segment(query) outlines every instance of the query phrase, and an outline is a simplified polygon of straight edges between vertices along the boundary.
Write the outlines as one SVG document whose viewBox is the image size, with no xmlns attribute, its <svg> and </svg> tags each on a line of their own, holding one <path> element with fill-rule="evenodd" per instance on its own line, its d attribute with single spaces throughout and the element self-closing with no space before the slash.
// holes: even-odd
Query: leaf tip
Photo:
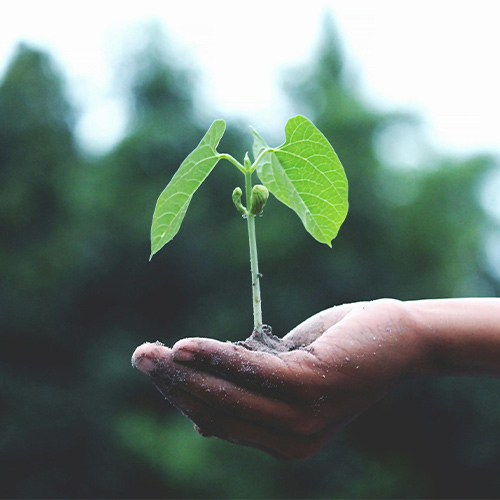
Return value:
<svg viewBox="0 0 500 500">
<path fill-rule="evenodd" d="M 159 251 L 164 245 L 157 246 L 159 244 L 153 245 L 153 241 L 151 245 L 151 250 L 149 258 L 149 261 L 150 263 L 154 255 L 159 252 Z"/>
<path fill-rule="evenodd" d="M 210 128 L 216 128 L 221 127 L 221 135 L 225 132 L 226 128 L 226 121 L 223 119 L 215 119 Z"/>
</svg>

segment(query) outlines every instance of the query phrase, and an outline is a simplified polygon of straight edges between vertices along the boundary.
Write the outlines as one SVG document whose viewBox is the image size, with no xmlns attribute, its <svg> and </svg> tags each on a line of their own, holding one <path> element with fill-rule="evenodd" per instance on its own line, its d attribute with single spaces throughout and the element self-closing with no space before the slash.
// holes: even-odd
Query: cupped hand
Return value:
<svg viewBox="0 0 500 500">
<path fill-rule="evenodd" d="M 188 338 L 180 340 L 170 349 L 159 343 L 146 343 L 136 349 L 132 359 L 134 366 L 148 374 L 165 397 L 191 419 L 201 435 L 218 437 L 231 442 L 260 449 L 280 459 L 300 459 L 312 456 L 339 430 L 403 379 L 422 371 L 424 347 L 415 332 L 412 318 L 401 301 L 382 299 L 377 301 L 343 305 L 326 310 L 313 316 L 286 335 L 285 340 L 297 348 L 280 354 L 251 351 L 240 345 L 204 338 Z"/>
</svg>

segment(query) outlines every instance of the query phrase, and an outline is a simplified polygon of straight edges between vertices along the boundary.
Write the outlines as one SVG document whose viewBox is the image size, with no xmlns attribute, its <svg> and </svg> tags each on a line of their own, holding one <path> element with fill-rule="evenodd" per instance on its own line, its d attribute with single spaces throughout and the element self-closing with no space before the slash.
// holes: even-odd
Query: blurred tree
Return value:
<svg viewBox="0 0 500 500">
<path fill-rule="evenodd" d="M 26 314 L 26 308 L 42 306 L 37 302 L 17 300 L 17 294 L 51 288 L 55 273 L 65 272 L 63 267 L 50 246 L 57 237 L 57 224 L 65 215 L 64 201 L 61 195 L 66 168 L 73 168 L 76 158 L 72 130 L 74 114 L 65 99 L 63 87 L 59 76 L 47 55 L 21 45 L 0 87 L 0 229 L 2 233 L 1 257 L 2 269 L 5 276 L 3 283 L 12 298 L 16 297 L 1 316 L 17 314 L 17 320 L 27 320 L 32 314 Z M 17 311 L 16 306 L 23 306 Z M 65 255 L 61 252 L 63 261 Z"/>
</svg>

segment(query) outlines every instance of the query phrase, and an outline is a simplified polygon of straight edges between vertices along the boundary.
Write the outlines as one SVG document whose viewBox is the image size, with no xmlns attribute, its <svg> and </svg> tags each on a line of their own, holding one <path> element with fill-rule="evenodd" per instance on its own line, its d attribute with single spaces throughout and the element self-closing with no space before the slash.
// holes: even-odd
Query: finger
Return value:
<svg viewBox="0 0 500 500">
<path fill-rule="evenodd" d="M 281 394 L 278 398 L 255 392 L 225 379 L 176 362 L 172 360 L 172 351 L 159 343 L 152 344 L 146 343 L 136 349 L 133 358 L 133 362 L 136 367 L 146 373 L 153 375 L 153 380 L 161 392 L 166 396 L 172 385 L 181 385 L 184 391 L 190 393 L 208 404 L 215 409 L 229 413 L 236 417 L 275 427 L 285 428 L 298 433 L 309 434 L 317 432 L 326 424 L 327 417 L 321 418 L 308 402 L 303 402 L 295 397 L 293 403 L 284 400 Z"/>
<path fill-rule="evenodd" d="M 132 357 L 132 365 L 147 374 L 157 369 L 161 370 L 173 362 L 179 368 L 183 366 L 183 362 L 193 361 L 193 367 L 201 367 L 209 373 L 234 374 L 237 380 L 249 375 L 262 378 L 270 377 L 264 382 L 264 387 L 279 386 L 283 381 L 283 371 L 288 369 L 285 363 L 277 357 L 266 353 L 249 351 L 243 347 L 229 343 L 224 343 L 210 339 L 200 338 L 188 338 L 179 341 L 171 350 L 159 342 L 153 343 L 144 343 L 136 349 Z M 164 374 L 171 377 L 176 375 L 178 382 L 180 375 L 186 373 L 181 370 L 177 372 L 168 369 Z M 271 378 L 275 380 L 274 385 Z"/>
<path fill-rule="evenodd" d="M 300 459 L 309 457 L 318 451 L 331 435 L 333 429 L 329 428 L 316 434 L 304 436 L 296 433 L 279 431 L 275 428 L 269 428 L 217 411 L 209 405 L 176 385 L 168 382 L 168 378 L 157 378 L 156 372 L 152 372 L 151 377 L 170 402 L 177 407 L 196 424 L 199 432 L 205 436 L 213 436 L 240 445 L 253 447 L 266 452 L 279 459 Z"/>
<path fill-rule="evenodd" d="M 279 428 L 284 428 L 298 433 L 307 434 L 315 433 L 326 425 L 327 417 L 323 418 L 315 408 L 308 402 L 302 402 L 297 399 L 294 403 L 245 388 L 221 377 L 194 368 L 190 365 L 185 365 L 171 361 L 155 367 L 154 373 L 156 378 L 168 378 L 168 383 L 178 384 L 184 391 L 203 401 L 216 410 L 263 425 Z"/>
<path fill-rule="evenodd" d="M 302 349 L 277 355 L 259 351 L 250 351 L 240 345 L 203 338 L 188 338 L 177 342 L 172 349 L 173 360 L 184 363 L 192 363 L 203 370 L 223 377 L 245 387 L 269 394 L 281 398 L 289 398 L 293 400 L 300 396 L 306 390 L 303 380 L 309 375 L 313 366 L 310 354 Z"/>
<path fill-rule="evenodd" d="M 219 437 L 233 443 L 258 449 L 267 453 L 279 460 L 288 460 L 285 456 L 278 453 L 267 446 L 259 443 L 253 443 L 245 442 L 229 436 L 215 436 L 211 429 L 214 421 L 214 416 L 218 413 L 206 403 L 197 399 L 197 397 L 185 391 L 171 379 L 161 374 L 156 366 L 149 374 L 154 384 L 162 394 L 166 400 L 194 422 L 196 431 L 204 437 Z"/>
<path fill-rule="evenodd" d="M 137 347 L 132 356 L 132 366 L 138 369 L 144 373 L 148 374 L 157 367 L 167 362 L 171 361 L 172 352 L 171 349 L 165 346 L 161 342 L 157 341 L 154 343 L 147 342 Z"/>
<path fill-rule="evenodd" d="M 297 347 L 302 346 L 308 346 L 317 339 L 327 330 L 338 322 L 341 321 L 352 308 L 352 304 L 344 304 L 346 305 L 336 306 L 322 311 L 312 316 L 300 324 L 282 338 L 289 344 Z"/>
</svg>

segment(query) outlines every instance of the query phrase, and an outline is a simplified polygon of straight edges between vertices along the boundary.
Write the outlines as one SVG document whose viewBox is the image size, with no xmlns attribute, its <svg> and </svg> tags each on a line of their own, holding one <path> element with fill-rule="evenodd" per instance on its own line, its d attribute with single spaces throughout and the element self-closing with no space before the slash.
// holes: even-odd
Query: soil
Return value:
<svg viewBox="0 0 500 500">
<path fill-rule="evenodd" d="M 299 347 L 287 343 L 287 341 L 276 336 L 272 332 L 272 328 L 268 325 L 263 325 L 262 333 L 255 331 L 244 341 L 235 342 L 235 345 L 239 345 L 251 351 L 259 351 L 274 354 L 278 354 L 291 351 L 296 349 Z"/>
</svg>

